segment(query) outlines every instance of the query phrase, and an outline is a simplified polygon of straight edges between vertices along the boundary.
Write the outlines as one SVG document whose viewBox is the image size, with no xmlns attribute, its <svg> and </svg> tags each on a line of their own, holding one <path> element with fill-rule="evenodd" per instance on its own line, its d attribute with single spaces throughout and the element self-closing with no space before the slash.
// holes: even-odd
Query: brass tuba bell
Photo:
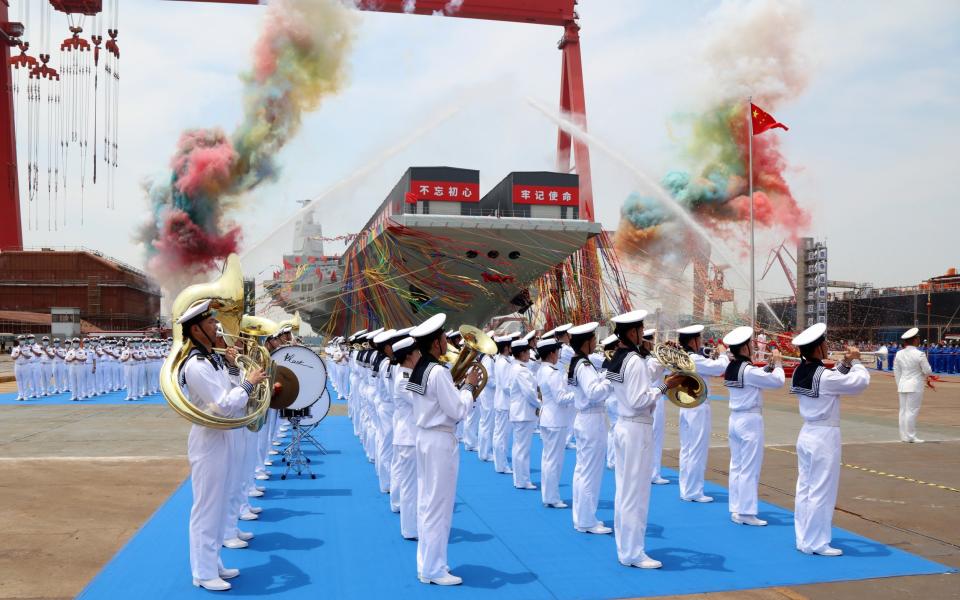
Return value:
<svg viewBox="0 0 960 600">
<path fill-rule="evenodd" d="M 686 351 L 666 344 L 658 344 L 654 347 L 653 355 L 665 368 L 675 374 L 685 376 L 683 381 L 679 386 L 666 390 L 666 396 L 669 401 L 680 408 L 694 408 L 702 404 L 707 399 L 707 386 L 703 379 L 696 372 L 696 367 L 692 359 Z"/>
<path fill-rule="evenodd" d="M 489 380 L 489 375 L 484 367 L 478 360 L 481 354 L 494 355 L 498 352 L 494 340 L 480 329 L 469 325 L 463 325 L 458 328 L 463 342 L 463 348 L 458 352 L 448 351 L 444 356 L 440 357 L 440 362 L 451 363 L 451 375 L 455 383 L 459 385 L 466 377 L 469 371 L 473 368 L 479 369 L 479 376 L 478 383 L 472 393 L 475 399 L 477 399 Z"/>
<path fill-rule="evenodd" d="M 258 431 L 263 424 L 270 402 L 272 383 L 268 378 L 256 386 L 248 401 L 245 415 L 241 417 L 224 417 L 202 411 L 186 397 L 178 382 L 180 370 L 194 346 L 184 334 L 182 325 L 177 322 L 186 309 L 199 300 L 212 299 L 211 307 L 215 309 L 226 339 L 236 339 L 242 336 L 241 322 L 243 310 L 243 278 L 239 258 L 232 253 L 226 260 L 224 271 L 220 278 L 210 283 L 189 286 L 176 297 L 172 306 L 173 342 L 170 351 L 161 368 L 159 377 L 161 390 L 169 405 L 179 414 L 193 423 L 215 429 L 233 429 L 243 427 Z M 246 370 L 259 367 L 270 373 L 270 365 L 263 360 L 270 354 L 252 338 L 248 337 L 245 341 L 245 352 L 237 359 L 243 375 Z"/>
</svg>

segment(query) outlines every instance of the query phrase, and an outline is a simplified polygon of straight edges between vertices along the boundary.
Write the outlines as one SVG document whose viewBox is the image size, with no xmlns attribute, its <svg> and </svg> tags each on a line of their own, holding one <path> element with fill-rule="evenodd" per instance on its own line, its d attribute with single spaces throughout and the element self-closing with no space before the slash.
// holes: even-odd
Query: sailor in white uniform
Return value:
<svg viewBox="0 0 960 600">
<path fill-rule="evenodd" d="M 922 403 L 924 388 L 929 385 L 932 370 L 925 353 L 919 350 L 917 346 L 920 340 L 918 328 L 911 328 L 902 335 L 902 347 L 894 357 L 894 374 L 899 396 L 899 433 L 901 441 L 909 443 L 924 443 L 916 435 L 916 420 Z"/>
<path fill-rule="evenodd" d="M 191 428 L 188 441 L 188 456 L 191 467 L 191 481 L 193 496 L 189 532 L 190 562 L 194 585 L 215 591 L 229 590 L 231 585 L 225 580 L 239 575 L 239 569 L 224 568 L 220 559 L 220 549 L 224 534 L 225 513 L 228 509 L 230 489 L 241 460 L 235 453 L 236 445 L 231 441 L 232 431 L 214 429 L 195 424 Z M 196 302 L 184 312 L 174 326 L 183 328 L 185 336 L 194 342 L 195 348 L 183 365 L 178 377 L 180 384 L 189 400 L 205 412 L 226 417 L 241 416 L 255 385 L 264 380 L 265 375 L 259 367 L 248 371 L 243 382 L 233 381 L 226 367 L 235 365 L 236 348 L 226 350 L 225 360 L 211 350 L 217 346 L 217 321 L 209 299 Z"/>
<path fill-rule="evenodd" d="M 618 415 L 614 433 L 614 442 L 616 446 L 614 528 L 619 562 L 625 566 L 649 569 L 661 568 L 662 564 L 645 553 L 645 540 L 651 485 L 649 477 L 653 456 L 653 413 L 659 397 L 670 387 L 674 387 L 680 383 L 682 376 L 672 375 L 660 386 L 652 386 L 650 369 L 646 359 L 648 350 L 640 345 L 644 332 L 643 320 L 648 312 L 644 310 L 635 310 L 611 318 L 619 344 L 606 365 L 605 377 L 612 384 Z"/>
<path fill-rule="evenodd" d="M 709 397 L 697 407 L 680 410 L 680 453 L 679 457 L 680 485 L 680 496 L 682 500 L 704 503 L 713 501 L 713 497 L 703 494 L 705 473 L 708 457 L 712 419 Z M 706 380 L 707 376 L 718 376 L 724 373 L 729 361 L 722 346 L 717 347 L 717 358 L 706 358 L 701 354 L 702 344 L 701 333 L 705 326 L 697 324 L 678 329 L 679 344 L 690 356 L 694 363 L 697 373 Z"/>
<path fill-rule="evenodd" d="M 495 417 L 493 439 L 494 465 L 496 473 L 512 474 L 513 472 L 508 463 L 508 459 L 511 431 L 511 424 L 509 418 L 509 398 L 507 394 L 510 367 L 512 360 L 510 353 L 510 345 L 520 334 L 516 333 L 497 338 L 499 351 L 494 364 L 494 376 L 498 384 L 495 391 L 494 405 Z"/>
<path fill-rule="evenodd" d="M 11 359 L 14 364 L 14 376 L 17 387 L 17 401 L 25 401 L 29 395 L 30 383 L 28 382 L 26 365 L 28 360 L 25 351 L 24 340 L 26 339 L 22 336 L 17 336 L 10 353 Z"/>
<path fill-rule="evenodd" d="M 391 346 L 397 363 L 395 373 L 391 381 L 394 405 L 394 433 L 393 437 L 394 455 L 391 470 L 391 492 L 396 489 L 399 508 L 401 535 L 406 539 L 417 540 L 417 471 L 416 444 L 417 428 L 414 418 L 412 393 L 406 388 L 413 368 L 420 359 L 420 352 L 415 346 L 415 340 L 411 337 L 405 337 Z"/>
<path fill-rule="evenodd" d="M 465 418 L 474 404 L 472 392 L 478 381 L 478 373 L 474 368 L 469 371 L 460 390 L 455 387 L 449 370 L 440 367 L 438 360 L 447 350 L 446 338 L 442 328 L 447 316 L 441 313 L 433 316 L 410 332 L 422 355 L 412 371 L 407 387 L 413 393 L 414 415 L 418 431 L 416 446 L 418 491 L 417 521 L 418 525 L 417 572 L 420 582 L 444 585 L 459 585 L 463 580 L 448 571 L 447 548 L 451 528 L 459 465 L 459 448 L 454 434 L 457 422 Z"/>
<path fill-rule="evenodd" d="M 729 509 L 733 523 L 755 526 L 766 526 L 767 522 L 757 517 L 758 503 L 758 488 L 763 459 L 764 445 L 764 425 L 762 413 L 762 389 L 778 389 L 784 385 L 785 377 L 779 350 L 773 350 L 768 359 L 766 368 L 755 367 L 751 363 L 755 351 L 752 340 L 753 328 L 746 326 L 734 328 L 723 339 L 723 344 L 729 348 L 733 358 L 724 373 L 724 384 L 728 389 L 730 411 L 728 429 L 730 452 L 729 481 Z"/>
<path fill-rule="evenodd" d="M 840 396 L 860 394 L 870 383 L 869 371 L 859 362 L 860 354 L 857 348 L 850 346 L 834 369 L 827 369 L 822 362 L 828 355 L 825 324 L 819 323 L 807 329 L 791 341 L 800 350 L 802 361 L 793 374 L 791 393 L 797 395 L 800 413 L 805 421 L 797 440 L 798 470 L 794 518 L 797 549 L 807 554 L 839 556 L 843 551 L 830 546 L 832 534 L 832 518 L 836 502 L 840 471 L 841 451 L 840 418 Z"/>
<path fill-rule="evenodd" d="M 481 365 L 487 370 L 487 382 L 478 399 L 478 405 L 476 409 L 480 414 L 478 422 L 478 434 L 477 447 L 478 457 L 481 461 L 488 462 L 494 459 L 493 448 L 494 424 L 495 420 L 494 403 L 496 393 L 497 383 L 495 376 L 495 356 L 483 354 L 480 360 Z M 493 338 L 495 342 L 499 338 Z M 489 336 L 492 332 L 487 332 Z"/>
<path fill-rule="evenodd" d="M 615 468 L 615 446 L 613 438 L 614 430 L 618 416 L 616 395 L 611 394 L 607 399 L 605 404 L 607 416 L 607 434 L 606 467 L 612 470 Z M 608 351 L 612 356 L 618 345 L 618 339 L 616 335 L 612 334 L 600 341 L 600 346 L 596 352 L 590 354 L 589 358 L 594 366 L 605 376 L 608 362 L 607 355 Z"/>
<path fill-rule="evenodd" d="M 565 380 L 567 374 L 559 369 L 558 362 L 561 344 L 554 338 L 545 338 L 538 342 L 537 349 L 541 359 L 541 367 L 537 374 L 537 382 L 542 398 L 539 428 L 543 446 L 541 461 L 541 495 L 544 506 L 555 508 L 567 508 L 567 504 L 562 501 L 559 492 L 559 483 L 563 468 L 567 431 L 566 420 L 560 410 L 573 405 L 573 394 L 568 391 Z"/>
<path fill-rule="evenodd" d="M 661 395 L 656 404 L 653 415 L 653 452 L 651 482 L 654 485 L 663 485 L 668 484 L 669 480 L 663 477 L 661 473 L 665 418 L 665 396 Z M 651 385 L 657 386 L 664 382 L 665 369 L 654 356 L 650 354 L 645 358 L 651 373 Z M 655 340 L 656 328 L 644 329 L 642 345 L 647 351 L 652 353 L 655 346 Z"/>
<path fill-rule="evenodd" d="M 41 340 L 39 358 L 40 356 L 40 366 L 38 370 L 40 378 L 39 395 L 45 397 L 56 393 L 53 370 L 55 353 L 53 348 L 50 347 L 50 340 L 48 336 L 43 336 Z"/>
<path fill-rule="evenodd" d="M 575 353 L 570 344 L 570 336 L 569 331 L 572 327 L 572 323 L 566 323 L 553 329 L 550 336 L 546 334 L 542 337 L 552 337 L 558 341 L 561 345 L 557 366 L 562 373 L 566 373 L 569 369 L 569 365 Z M 574 449 L 574 422 L 576 415 L 576 410 L 571 402 L 570 406 L 561 409 L 561 416 L 565 419 L 567 429 L 566 440 L 566 447 L 569 449 Z"/>
<path fill-rule="evenodd" d="M 574 403 L 577 410 L 574 427 L 577 442 L 576 449 L 576 463 L 573 476 L 572 491 L 573 505 L 572 509 L 573 525 L 577 531 L 598 534 L 608 534 L 613 531 L 596 517 L 605 461 L 607 437 L 605 413 L 605 401 L 613 392 L 611 383 L 601 375 L 588 359 L 596 341 L 595 331 L 599 325 L 596 321 L 570 328 L 571 345 L 575 352 L 567 372 L 567 382 L 574 397 Z"/>
<path fill-rule="evenodd" d="M 537 489 L 530 479 L 530 451 L 540 405 L 535 376 L 530 367 L 530 343 L 526 338 L 511 342 L 511 353 L 514 360 L 509 369 L 507 395 L 510 407 L 509 416 L 513 433 L 512 462 L 514 488 L 532 490 Z"/>
<path fill-rule="evenodd" d="M 397 330 L 387 329 L 372 339 L 377 352 L 372 372 L 372 384 L 375 401 L 377 438 L 375 464 L 381 493 L 391 493 L 391 506 L 396 495 L 391 492 L 390 483 L 393 458 L 393 414 L 395 409 L 391 384 L 392 343 L 397 339 Z"/>
<path fill-rule="evenodd" d="M 58 393 L 64 393 L 68 391 L 69 387 L 65 359 L 67 350 L 62 346 L 59 338 L 54 338 L 53 342 L 54 350 L 54 368 L 55 390 Z"/>
</svg>

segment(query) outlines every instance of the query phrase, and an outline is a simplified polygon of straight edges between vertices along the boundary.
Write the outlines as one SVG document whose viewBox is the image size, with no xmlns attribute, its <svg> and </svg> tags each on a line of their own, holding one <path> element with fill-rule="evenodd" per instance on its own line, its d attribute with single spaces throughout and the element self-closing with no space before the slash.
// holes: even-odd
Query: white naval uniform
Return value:
<svg viewBox="0 0 960 600">
<path fill-rule="evenodd" d="M 236 431 L 209 428 L 193 424 L 188 439 L 188 456 L 191 467 L 191 481 L 193 496 L 189 532 L 190 559 L 193 578 L 202 580 L 219 578 L 220 553 L 233 484 L 237 478 L 236 471 L 240 464 L 237 454 Z M 243 415 L 252 387 L 249 383 L 235 385 L 218 355 L 204 357 L 195 351 L 185 362 L 180 373 L 180 384 L 189 400 L 204 412 L 224 417 L 238 417 Z"/>
<path fill-rule="evenodd" d="M 498 355 L 495 359 L 494 365 L 495 375 L 498 382 L 494 399 L 495 420 L 493 438 L 494 467 L 496 472 L 503 473 L 509 473 L 508 455 L 510 443 L 511 425 L 509 418 L 509 410 L 510 404 L 507 389 L 510 367 L 512 359 L 504 355 Z"/>
<path fill-rule="evenodd" d="M 78 358 L 79 348 L 70 348 L 65 355 L 65 367 L 67 372 L 68 384 L 71 394 L 71 400 L 79 400 L 81 392 L 79 388 L 79 371 Z"/>
<path fill-rule="evenodd" d="M 95 371 L 97 367 L 97 359 L 95 351 L 92 347 L 85 351 L 86 357 L 85 365 L 83 371 L 83 376 L 85 384 L 85 393 L 87 397 L 93 397 L 97 395 L 95 376 Z"/>
<path fill-rule="evenodd" d="M 783 369 L 779 366 L 770 370 L 750 365 L 748 361 L 737 361 L 737 367 L 732 363 L 730 369 L 737 368 L 737 376 L 732 379 L 727 376 L 724 381 L 729 393 L 729 410 L 728 436 L 730 448 L 729 487 L 729 512 L 741 515 L 757 516 L 758 488 L 764 453 L 764 425 L 762 413 L 762 389 L 778 389 L 784 385 L 785 377 Z"/>
<path fill-rule="evenodd" d="M 124 387 L 126 390 L 126 400 L 135 400 L 135 360 L 133 356 L 133 350 L 126 346 L 122 351 L 120 357 L 120 361 L 122 366 L 124 378 Z"/>
<path fill-rule="evenodd" d="M 651 482 L 662 478 L 661 473 L 665 418 L 665 407 L 666 397 L 661 394 L 656 403 L 653 414 L 653 457 L 651 465 Z M 658 386 L 664 382 L 665 370 L 656 358 L 651 354 L 646 359 L 651 375 L 651 385 Z"/>
<path fill-rule="evenodd" d="M 794 517 L 797 549 L 805 553 L 817 552 L 828 546 L 831 540 L 832 519 L 839 482 L 841 451 L 840 416 L 840 396 L 859 394 L 870 384 L 870 374 L 858 360 L 848 369 L 839 363 L 835 369 L 817 368 L 813 387 L 809 389 L 797 388 L 796 371 L 791 392 L 798 395 L 799 411 L 805 421 L 797 440 L 798 470 Z"/>
<path fill-rule="evenodd" d="M 926 355 L 915 346 L 911 345 L 900 350 L 894 357 L 894 372 L 899 398 L 899 433 L 901 441 L 911 441 L 916 439 L 916 421 L 922 402 L 924 390 L 928 377 L 933 373 Z"/>
<path fill-rule="evenodd" d="M 454 434 L 457 422 L 466 417 L 473 404 L 472 386 L 466 385 L 460 391 L 455 387 L 449 371 L 433 361 L 425 370 L 422 381 L 418 384 L 411 379 L 407 387 L 413 394 L 414 417 L 418 430 L 416 445 L 418 498 L 417 518 L 418 530 L 417 566 L 418 576 L 434 580 L 447 574 L 447 547 L 451 528 L 459 465 L 459 447 Z"/>
<path fill-rule="evenodd" d="M 392 381 L 392 366 L 388 357 L 381 354 L 382 358 L 379 362 L 378 370 L 372 373 L 372 380 L 375 391 L 376 403 L 377 442 L 376 449 L 376 469 L 381 493 L 391 493 L 391 504 L 394 504 L 395 496 L 391 491 L 390 486 L 391 470 L 393 458 L 393 415 L 395 408 L 393 401 L 393 392 L 390 385 Z"/>
<path fill-rule="evenodd" d="M 66 393 L 69 389 L 69 385 L 66 365 L 65 360 L 67 351 L 62 347 L 55 348 L 56 357 L 54 363 L 54 369 L 56 384 L 56 391 L 59 393 Z"/>
<path fill-rule="evenodd" d="M 507 394 L 509 402 L 509 416 L 513 433 L 512 462 L 514 487 L 521 488 L 530 484 L 530 452 L 534 430 L 537 422 L 537 410 L 540 404 L 538 399 L 536 381 L 529 364 L 515 359 L 510 366 Z"/>
<path fill-rule="evenodd" d="M 394 429 L 393 434 L 394 456 L 391 468 L 391 493 L 396 489 L 400 518 L 400 531 L 403 538 L 412 539 L 417 538 L 417 470 L 416 443 L 417 429 L 414 419 L 412 393 L 406 387 L 410 377 L 411 369 L 398 366 L 391 381 L 394 405 Z"/>
<path fill-rule="evenodd" d="M 539 426 L 543 446 L 541 461 L 541 496 L 544 504 L 556 504 L 562 501 L 559 494 L 559 483 L 562 472 L 568 428 L 564 409 L 573 405 L 573 394 L 568 391 L 565 381 L 565 374 L 555 364 L 543 363 L 537 375 L 538 384 L 542 397 L 542 407 Z"/>
<path fill-rule="evenodd" d="M 651 386 L 651 374 L 648 362 L 634 350 L 620 349 L 616 357 L 623 357 L 619 370 L 614 370 L 617 364 L 612 360 L 605 375 L 612 385 L 618 416 L 614 429 L 615 459 L 615 477 L 614 528 L 618 558 L 622 564 L 631 565 L 646 559 L 645 542 L 651 483 L 649 476 L 653 457 L 653 414 L 658 398 L 663 394 L 663 388 Z"/>
<path fill-rule="evenodd" d="M 45 395 L 46 391 L 46 386 L 43 380 L 43 362 L 46 355 L 41 345 L 34 343 L 31 348 L 32 355 L 31 366 L 31 370 L 33 382 L 33 395 L 36 397 L 41 397 Z"/>
<path fill-rule="evenodd" d="M 52 346 L 48 346 L 40 348 L 40 383 L 41 381 L 40 393 L 44 396 L 52 395 L 56 393 L 56 385 L 54 377 L 54 360 L 55 354 Z"/>
<path fill-rule="evenodd" d="M 87 380 L 86 376 L 88 369 L 87 363 L 88 361 L 88 352 L 84 347 L 80 347 L 74 352 L 73 366 L 74 376 L 76 384 L 76 390 L 74 394 L 78 399 L 82 400 L 89 397 L 87 385 Z"/>
<path fill-rule="evenodd" d="M 30 385 L 27 380 L 27 358 L 24 353 L 23 347 L 18 345 L 13 347 L 10 354 L 14 364 L 14 376 L 17 387 L 17 400 L 25 400 L 29 395 Z"/>
<path fill-rule="evenodd" d="M 704 480 L 709 450 L 712 421 L 712 412 L 709 397 L 702 404 L 694 408 L 680 409 L 680 440 L 679 469 L 680 497 L 685 500 L 695 500 L 703 495 Z M 708 376 L 722 375 L 729 363 L 729 358 L 725 355 L 715 359 L 709 359 L 698 353 L 689 353 L 695 365 L 697 373 L 706 380 Z M 710 390 L 704 390 L 708 395 Z"/>
<path fill-rule="evenodd" d="M 577 412 L 574 423 L 574 430 L 577 442 L 576 463 L 573 476 L 572 491 L 572 513 L 574 528 L 587 530 L 603 523 L 596 516 L 605 460 L 607 436 L 605 420 L 605 402 L 613 391 L 611 383 L 604 378 L 585 357 L 578 361 L 572 378 L 568 378 L 568 385 L 574 397 L 574 402 Z"/>
<path fill-rule="evenodd" d="M 574 423 L 576 415 L 576 409 L 572 402 L 568 406 L 562 407 L 560 411 L 560 417 L 564 420 L 567 431 L 565 435 L 565 444 L 571 444 L 574 438 Z M 563 376 L 565 385 L 570 362 L 575 354 L 570 344 L 561 344 L 557 366 Z"/>
<path fill-rule="evenodd" d="M 494 367 L 495 363 L 494 358 L 488 355 L 483 355 L 480 362 L 487 371 L 488 380 L 478 399 L 480 405 L 476 409 L 479 413 L 477 449 L 479 459 L 488 462 L 493 460 L 493 440 L 495 416 L 494 406 L 497 384 Z"/>
</svg>

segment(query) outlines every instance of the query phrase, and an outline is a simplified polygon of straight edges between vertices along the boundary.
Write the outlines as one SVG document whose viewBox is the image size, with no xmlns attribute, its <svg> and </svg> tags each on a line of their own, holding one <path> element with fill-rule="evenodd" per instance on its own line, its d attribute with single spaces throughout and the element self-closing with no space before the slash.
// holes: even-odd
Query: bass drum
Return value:
<svg viewBox="0 0 960 600">
<path fill-rule="evenodd" d="M 328 413 L 331 405 L 330 401 L 330 397 L 325 389 L 324 392 L 319 400 L 309 407 L 309 415 L 301 419 L 300 424 L 301 428 L 315 425 L 322 421 Z"/>
<path fill-rule="evenodd" d="M 286 382 L 285 387 L 288 394 L 292 388 L 296 388 L 296 396 L 290 404 L 281 408 L 297 410 L 313 406 L 326 394 L 327 380 L 327 371 L 325 363 L 320 356 L 305 346 L 293 345 L 278 347 L 270 355 L 276 366 L 278 381 Z"/>
</svg>

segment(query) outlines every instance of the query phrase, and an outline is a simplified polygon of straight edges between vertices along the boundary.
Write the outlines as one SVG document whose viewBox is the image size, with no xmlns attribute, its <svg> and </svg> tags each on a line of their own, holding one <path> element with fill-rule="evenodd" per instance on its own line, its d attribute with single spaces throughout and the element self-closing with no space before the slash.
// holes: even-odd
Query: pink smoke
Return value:
<svg viewBox="0 0 960 600">
<path fill-rule="evenodd" d="M 221 129 L 185 131 L 180 137 L 175 155 L 170 162 L 175 176 L 175 187 L 180 193 L 192 198 L 211 197 L 219 194 L 230 185 L 232 168 L 237 159 L 237 154 L 225 133 Z"/>
</svg>

